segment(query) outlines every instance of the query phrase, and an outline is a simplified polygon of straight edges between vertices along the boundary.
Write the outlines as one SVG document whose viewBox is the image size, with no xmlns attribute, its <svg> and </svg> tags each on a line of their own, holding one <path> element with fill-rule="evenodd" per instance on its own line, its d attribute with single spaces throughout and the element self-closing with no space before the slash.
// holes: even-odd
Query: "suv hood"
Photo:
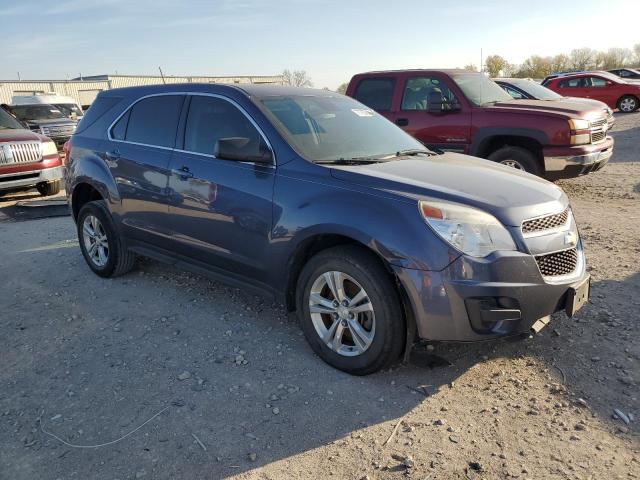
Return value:
<svg viewBox="0 0 640 480">
<path fill-rule="evenodd" d="M 573 102 L 564 100 L 533 100 L 523 99 L 500 102 L 484 107 L 487 111 L 508 112 L 512 111 L 538 113 L 560 115 L 568 119 L 571 118 L 602 117 L 602 109 L 594 105 L 590 105 L 577 101 Z"/>
<path fill-rule="evenodd" d="M 352 166 L 331 166 L 331 174 L 334 178 L 407 198 L 415 201 L 432 198 L 465 204 L 491 213 L 505 225 L 520 226 L 523 220 L 534 217 L 559 212 L 568 205 L 568 198 L 562 190 L 552 183 L 530 174 L 491 161 L 454 153 L 445 154 L 424 158 L 407 157 L 397 160 L 366 165 Z"/>
</svg>

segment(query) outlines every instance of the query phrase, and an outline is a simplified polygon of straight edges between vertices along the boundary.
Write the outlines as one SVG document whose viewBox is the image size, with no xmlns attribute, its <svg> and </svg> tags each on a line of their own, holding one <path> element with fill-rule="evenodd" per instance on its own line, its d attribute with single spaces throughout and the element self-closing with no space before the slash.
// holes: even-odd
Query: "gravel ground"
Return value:
<svg viewBox="0 0 640 480">
<path fill-rule="evenodd" d="M 134 273 L 106 281 L 92 274 L 81 257 L 72 221 L 65 217 L 16 222 L 9 217 L 0 222 L 2 285 L 0 302 L 0 479 L 108 479 L 203 478 L 276 479 L 283 478 L 412 479 L 489 478 L 627 479 L 640 477 L 639 383 L 640 259 L 640 163 L 634 163 L 640 113 L 618 117 L 615 134 L 618 143 L 612 164 L 594 175 L 561 182 L 571 199 L 584 241 L 593 278 L 592 301 L 573 320 L 558 314 L 538 336 L 524 341 L 420 346 L 409 363 L 365 378 L 352 377 L 328 367 L 310 351 L 296 323 L 280 306 L 155 262 L 141 261 Z M 73 448 L 44 433 L 43 429 L 74 445 L 97 445 L 117 440 L 153 417 L 145 426 L 115 443 L 97 448 Z M 0 204 L 0 213 L 20 196 L 13 195 Z M 614 409 L 631 419 L 627 425 Z"/>
</svg>

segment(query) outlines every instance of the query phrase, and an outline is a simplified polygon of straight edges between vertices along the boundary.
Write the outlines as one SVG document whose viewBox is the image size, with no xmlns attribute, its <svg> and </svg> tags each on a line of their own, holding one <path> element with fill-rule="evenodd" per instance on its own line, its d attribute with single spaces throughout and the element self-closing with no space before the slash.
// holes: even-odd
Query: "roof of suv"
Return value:
<svg viewBox="0 0 640 480">
<path fill-rule="evenodd" d="M 104 96 L 139 95 L 150 95 L 168 92 L 221 93 L 234 91 L 236 92 L 240 91 L 247 95 L 260 98 L 272 96 L 291 95 L 302 95 L 325 96 L 336 95 L 336 92 L 327 90 L 267 84 L 220 84 L 198 83 L 176 83 L 172 84 L 167 84 L 140 86 L 107 90 L 100 94 Z"/>
</svg>

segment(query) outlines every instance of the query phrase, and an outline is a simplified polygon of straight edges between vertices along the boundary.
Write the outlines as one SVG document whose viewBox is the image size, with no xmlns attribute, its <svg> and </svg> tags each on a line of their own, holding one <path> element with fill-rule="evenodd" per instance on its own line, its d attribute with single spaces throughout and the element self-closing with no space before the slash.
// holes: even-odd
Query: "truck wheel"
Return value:
<svg viewBox="0 0 640 480">
<path fill-rule="evenodd" d="M 78 215 L 77 230 L 80 247 L 85 260 L 94 273 L 103 277 L 115 277 L 128 272 L 133 268 L 136 258 L 135 254 L 127 250 L 116 230 L 112 219 L 103 201 L 91 201 L 82 206 Z"/>
<path fill-rule="evenodd" d="M 521 147 L 505 146 L 495 151 L 488 156 L 488 159 L 519 170 L 534 174 L 539 176 L 541 173 L 540 165 L 537 159 L 533 153 Z"/>
<path fill-rule="evenodd" d="M 309 260 L 301 272 L 297 285 L 297 309 L 303 332 L 312 349 L 326 362 L 336 368 L 355 375 L 366 375 L 386 367 L 399 358 L 405 342 L 406 328 L 399 297 L 392 279 L 379 260 L 371 253 L 359 247 L 351 246 L 341 246 L 324 250 Z"/>
<path fill-rule="evenodd" d="M 36 188 L 42 196 L 48 196 L 55 195 L 59 193 L 61 189 L 61 181 L 59 180 L 49 182 L 36 184 Z"/>
<path fill-rule="evenodd" d="M 637 110 L 640 104 L 638 98 L 632 95 L 625 95 L 619 99 L 617 104 L 618 108 L 621 112 L 628 113 L 635 112 L 633 111 Z"/>
</svg>

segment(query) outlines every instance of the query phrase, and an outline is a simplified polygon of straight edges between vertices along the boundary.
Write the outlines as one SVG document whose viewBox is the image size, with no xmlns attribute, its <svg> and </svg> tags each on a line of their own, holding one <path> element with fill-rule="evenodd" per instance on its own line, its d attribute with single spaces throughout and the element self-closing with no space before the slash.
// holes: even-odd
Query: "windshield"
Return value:
<svg viewBox="0 0 640 480">
<path fill-rule="evenodd" d="M 513 80 L 509 80 L 508 82 L 524 91 L 531 96 L 536 99 L 543 100 L 557 100 L 563 98 L 562 96 L 551 90 L 543 86 L 532 80 L 520 79 L 522 80 L 515 79 Z"/>
<path fill-rule="evenodd" d="M 21 105 L 11 106 L 12 110 L 18 119 L 25 121 L 31 120 L 54 119 L 59 119 L 66 118 L 60 110 L 51 105 L 43 104 L 37 105 Z"/>
<path fill-rule="evenodd" d="M 74 113 L 78 117 L 84 115 L 81 109 L 78 105 L 71 103 L 55 103 L 51 105 L 58 109 L 66 116 L 71 117 Z"/>
<path fill-rule="evenodd" d="M 7 129 L 24 129 L 24 127 L 12 116 L 8 113 L 2 108 L 0 108 L 0 130 Z"/>
<path fill-rule="evenodd" d="M 303 157 L 313 162 L 347 159 L 376 158 L 392 156 L 401 151 L 417 150 L 428 152 L 424 146 L 380 115 L 362 104 L 350 98 L 339 95 L 288 95 L 261 98 L 255 100 L 292 147 Z"/>
<path fill-rule="evenodd" d="M 453 79 L 466 96 L 474 105 L 481 106 L 493 103 L 505 101 L 511 101 L 514 99 L 497 84 L 483 74 L 477 73 L 461 73 L 452 75 Z"/>
</svg>

